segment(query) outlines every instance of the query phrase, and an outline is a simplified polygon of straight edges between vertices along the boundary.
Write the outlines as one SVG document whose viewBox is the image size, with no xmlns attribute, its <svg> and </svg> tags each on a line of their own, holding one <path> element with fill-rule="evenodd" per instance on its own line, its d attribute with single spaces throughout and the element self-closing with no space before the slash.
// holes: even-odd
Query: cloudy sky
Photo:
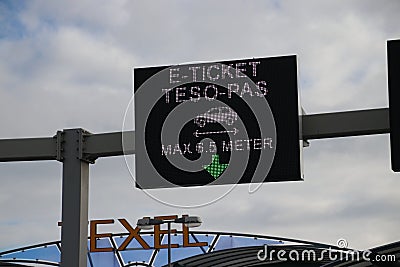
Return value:
<svg viewBox="0 0 400 267">
<path fill-rule="evenodd" d="M 298 54 L 299 82 L 302 106 L 308 114 L 316 113 L 387 107 L 386 40 L 400 38 L 400 2 L 396 0 L 305 1 L 124 1 L 11 1 L 0 0 L 0 138 L 52 136 L 60 129 L 82 127 L 94 133 L 121 131 L 125 111 L 132 96 L 132 67 L 166 65 L 198 61 L 213 61 Z M 390 170 L 389 135 L 311 141 L 311 147 L 304 149 L 305 182 L 264 184 L 255 194 L 248 194 L 248 186 L 238 186 L 228 195 L 216 203 L 195 209 L 169 207 L 156 201 L 135 187 L 123 157 L 101 159 L 91 166 L 90 191 L 90 219 L 126 218 L 133 224 L 144 215 L 191 214 L 201 216 L 204 222 L 200 229 L 236 232 L 245 232 L 296 238 L 335 244 L 339 238 L 346 238 L 351 247 L 366 248 L 400 240 L 400 193 L 400 177 Z M 61 164 L 57 162 L 35 162 L 31 163 L 0 163 L 0 250 L 60 239 L 60 229 L 56 226 L 61 217 Z M 217 188 L 174 189 L 164 191 L 160 194 L 199 199 L 210 193 L 217 194 L 228 188 L 221 186 Z M 116 231 L 123 231 L 121 227 L 115 226 Z"/>
</svg>

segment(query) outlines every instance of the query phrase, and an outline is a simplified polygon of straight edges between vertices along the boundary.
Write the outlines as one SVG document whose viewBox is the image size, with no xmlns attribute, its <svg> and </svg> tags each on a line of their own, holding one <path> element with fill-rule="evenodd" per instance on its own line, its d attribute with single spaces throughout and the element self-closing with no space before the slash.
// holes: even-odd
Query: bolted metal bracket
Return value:
<svg viewBox="0 0 400 267">
<path fill-rule="evenodd" d="M 57 131 L 56 135 L 52 138 L 55 138 L 56 140 L 56 160 L 62 162 L 64 160 L 63 153 L 63 142 L 64 144 L 63 135 L 63 131 Z"/>
<path fill-rule="evenodd" d="M 80 128 L 76 130 L 78 134 L 78 137 L 76 141 L 77 142 L 78 158 L 79 159 L 88 163 L 94 164 L 97 157 L 94 156 L 89 154 L 85 153 L 86 149 L 86 143 L 85 145 L 86 137 L 87 137 L 91 135 L 91 133 L 86 130 Z M 56 140 L 56 160 L 62 162 L 64 159 L 64 146 L 70 144 L 65 144 L 64 135 L 64 131 L 57 131 L 56 135 L 54 137 Z"/>
<path fill-rule="evenodd" d="M 303 132 L 303 125 L 302 120 L 303 116 L 305 116 L 307 114 L 303 107 L 301 107 L 301 111 L 302 115 L 299 119 L 300 121 L 300 128 L 301 126 L 300 130 L 301 136 Z M 310 145 L 310 144 L 309 140 L 305 139 L 302 135 L 303 147 L 304 148 L 309 147 Z"/>
<path fill-rule="evenodd" d="M 98 158 L 92 157 L 88 154 L 85 153 L 86 149 L 85 143 L 86 139 L 86 137 L 91 135 L 91 133 L 83 129 L 79 129 L 78 143 L 78 151 L 79 159 L 86 162 L 93 164 L 96 162 L 94 161 Z"/>
</svg>

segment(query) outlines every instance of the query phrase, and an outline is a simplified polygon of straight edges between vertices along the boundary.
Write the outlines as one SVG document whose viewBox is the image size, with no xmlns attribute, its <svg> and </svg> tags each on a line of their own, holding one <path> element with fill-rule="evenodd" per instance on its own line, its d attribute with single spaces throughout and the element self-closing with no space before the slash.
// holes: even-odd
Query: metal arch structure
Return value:
<svg viewBox="0 0 400 267">
<path fill-rule="evenodd" d="M 176 255 L 173 266 L 212 267 L 234 266 L 238 267 L 249 266 L 265 267 L 270 266 L 316 266 L 327 267 L 350 266 L 371 266 L 367 263 L 373 263 L 376 255 L 390 257 L 390 259 L 381 266 L 397 266 L 400 261 L 400 241 L 369 249 L 371 262 L 359 257 L 351 257 L 352 253 L 363 253 L 363 251 L 355 250 L 348 248 L 343 248 L 333 245 L 289 238 L 238 233 L 200 231 L 194 231 L 190 233 L 194 239 L 209 240 L 208 250 L 204 250 L 197 247 L 189 253 L 182 251 L 188 249 L 183 247 L 182 240 L 178 245 L 175 254 Z M 102 267 L 117 266 L 121 267 L 138 266 L 166 266 L 166 260 L 165 253 L 151 246 L 150 253 L 140 255 L 140 252 L 149 251 L 138 244 L 133 244 L 124 251 L 118 251 L 116 244 L 120 238 L 124 239 L 128 234 L 122 233 L 100 238 L 99 240 L 112 246 L 113 250 L 107 253 L 101 252 L 88 252 L 89 267 Z M 24 266 L 60 266 L 59 260 L 60 256 L 60 241 L 55 241 L 0 252 L 0 266 L 7 266 L 11 267 Z M 258 259 L 259 251 L 265 250 L 267 245 L 269 252 L 283 250 L 289 256 L 291 251 L 296 251 L 303 256 L 302 252 L 315 253 L 315 258 L 301 258 L 297 261 L 283 261 L 277 258 L 277 253 L 272 253 L 263 260 Z M 153 238 L 154 232 L 143 232 L 143 237 Z M 177 230 L 175 243 L 184 232 Z M 331 256 L 327 252 L 338 253 Z M 166 239 L 166 233 L 160 239 Z M 340 259 L 340 255 L 345 256 Z"/>
<path fill-rule="evenodd" d="M 87 267 L 87 261 L 88 209 L 89 165 L 94 163 L 97 158 L 103 157 L 118 156 L 126 154 L 135 154 L 135 136 L 134 131 L 92 134 L 82 129 L 67 129 L 62 131 L 58 131 L 55 136 L 42 138 L 10 139 L 0 140 L 0 162 L 23 161 L 56 160 L 63 163 L 62 191 L 61 267 L 75 266 L 80 267 Z M 305 115 L 301 116 L 302 124 L 302 135 L 304 141 L 316 139 L 390 133 L 389 112 L 388 108 L 352 111 L 345 112 Z M 123 144 L 122 139 L 124 134 L 124 140 L 130 141 Z"/>
<path fill-rule="evenodd" d="M 249 250 L 250 247 L 257 247 L 258 250 L 264 244 L 281 246 L 300 245 L 310 248 L 329 249 L 342 249 L 334 245 L 291 238 L 264 235 L 228 232 L 198 231 L 192 231 L 190 234 L 193 239 L 206 238 L 210 241 L 206 250 L 202 247 L 191 248 L 197 250 L 197 252 L 188 257 L 181 257 L 175 262 L 187 261 L 185 260 L 193 261 L 192 257 L 208 258 L 207 261 L 212 262 L 215 254 L 216 258 L 221 251 L 224 254 L 230 250 L 237 248 L 241 250 L 248 250 L 246 254 L 253 254 L 252 258 L 254 261 L 254 255 L 257 255 L 257 251 Z M 45 243 L 23 247 L 2 252 L 0 252 L 0 266 L 5 263 L 12 264 L 34 264 L 42 266 L 60 266 L 60 263 L 54 258 L 59 258 L 61 249 L 60 241 L 54 241 Z M 130 261 L 123 257 L 122 253 L 133 253 L 148 250 L 137 244 L 127 248 L 125 251 L 119 251 L 116 243 L 119 238 L 124 238 L 129 234 L 125 233 L 116 233 L 109 236 L 99 238 L 104 241 L 112 247 L 112 251 L 108 256 L 114 260 L 120 267 L 139 266 L 157 266 L 165 264 L 155 259 L 159 256 L 162 258 L 166 255 L 160 255 L 160 249 L 156 249 L 153 245 L 149 249 L 153 251 L 144 262 L 143 258 Z M 87 252 L 88 264 L 91 267 L 96 267 L 100 260 L 94 258 L 105 252 Z M 40 252 L 41 249 L 48 249 L 53 248 L 57 251 L 56 256 L 52 255 L 54 259 L 44 259 L 39 256 L 45 254 Z M 153 230 L 148 232 L 141 232 L 142 237 L 152 237 L 154 234 Z M 177 250 L 180 248 L 185 249 L 181 241 L 178 241 L 178 246 Z M 177 231 L 176 234 L 180 240 L 180 235 L 184 235 L 182 231 Z M 161 240 L 165 240 L 167 235 L 162 233 Z M 37 255 L 29 254 L 32 250 L 37 252 Z M 108 266 L 104 262 L 101 266 Z M 225 243 L 229 239 L 231 243 Z M 244 240 L 243 244 L 239 243 Z M 175 254 L 179 254 L 178 250 Z M 236 254 L 237 250 L 233 252 Z"/>
</svg>

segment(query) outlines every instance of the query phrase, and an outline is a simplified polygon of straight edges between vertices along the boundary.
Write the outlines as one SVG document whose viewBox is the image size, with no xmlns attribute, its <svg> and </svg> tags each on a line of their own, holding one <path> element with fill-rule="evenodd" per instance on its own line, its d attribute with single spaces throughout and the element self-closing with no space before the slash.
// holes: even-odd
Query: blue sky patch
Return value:
<svg viewBox="0 0 400 267">
<path fill-rule="evenodd" d="M 24 9 L 26 5 L 26 1 L 18 1 L 4 0 L 0 2 L 0 39 L 6 38 L 9 39 L 18 39 L 23 37 L 25 32 L 24 26 L 21 22 L 19 16 L 20 12 Z"/>
</svg>

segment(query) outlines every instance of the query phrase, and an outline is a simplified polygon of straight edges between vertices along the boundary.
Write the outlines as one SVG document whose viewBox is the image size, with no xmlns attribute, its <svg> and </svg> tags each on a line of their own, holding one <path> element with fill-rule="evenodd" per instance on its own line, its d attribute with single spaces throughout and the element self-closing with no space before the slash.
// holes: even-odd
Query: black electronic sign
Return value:
<svg viewBox="0 0 400 267">
<path fill-rule="evenodd" d="M 137 187 L 145 189 L 181 186 L 193 186 L 223 184 L 252 183 L 284 181 L 296 181 L 302 179 L 301 162 L 301 152 L 298 85 L 297 80 L 297 56 L 285 56 L 281 57 L 248 59 L 211 63 L 203 63 L 156 67 L 134 68 L 135 142 L 136 153 L 135 157 L 136 183 Z"/>
<path fill-rule="evenodd" d="M 400 171 L 400 40 L 393 40 L 387 42 L 388 63 L 388 77 L 389 99 L 389 106 L 390 128 L 391 157 L 392 169 L 393 171 L 398 172 Z"/>
</svg>

